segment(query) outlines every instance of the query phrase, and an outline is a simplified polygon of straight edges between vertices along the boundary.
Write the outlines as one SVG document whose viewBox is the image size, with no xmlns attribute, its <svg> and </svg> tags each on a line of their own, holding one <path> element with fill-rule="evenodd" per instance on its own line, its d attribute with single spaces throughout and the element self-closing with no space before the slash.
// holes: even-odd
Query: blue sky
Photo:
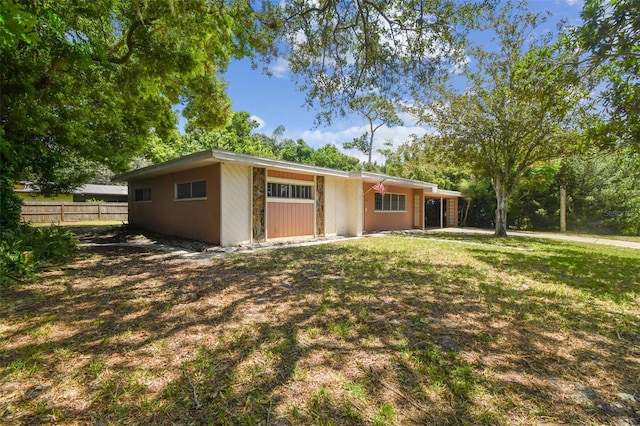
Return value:
<svg viewBox="0 0 640 426">
<path fill-rule="evenodd" d="M 302 138 L 311 146 L 318 148 L 328 143 L 334 144 L 350 155 L 363 159 L 363 155 L 353 150 L 345 151 L 342 147 L 342 143 L 347 142 L 364 133 L 367 129 L 365 120 L 355 115 L 344 120 L 338 120 L 330 127 L 313 127 L 316 111 L 308 110 L 304 103 L 304 93 L 300 92 L 292 80 L 286 62 L 281 60 L 269 66 L 273 76 L 268 77 L 259 70 L 252 70 L 250 60 L 234 61 L 225 74 L 225 78 L 228 83 L 228 95 L 232 101 L 234 111 L 248 111 L 261 126 L 255 131 L 270 135 L 279 124 L 285 126 L 285 137 L 294 139 Z M 579 15 L 583 4 L 582 0 L 529 0 L 529 9 L 535 12 L 551 11 L 552 17 L 541 30 L 555 30 L 557 22 L 563 19 L 574 25 L 580 25 Z M 412 134 L 424 134 L 427 130 L 415 125 L 410 116 L 403 116 L 404 126 L 391 128 L 384 127 L 377 131 L 374 149 L 381 148 L 385 140 L 392 140 L 395 146 L 401 144 Z M 374 160 L 381 162 L 382 158 L 374 153 Z"/>
</svg>

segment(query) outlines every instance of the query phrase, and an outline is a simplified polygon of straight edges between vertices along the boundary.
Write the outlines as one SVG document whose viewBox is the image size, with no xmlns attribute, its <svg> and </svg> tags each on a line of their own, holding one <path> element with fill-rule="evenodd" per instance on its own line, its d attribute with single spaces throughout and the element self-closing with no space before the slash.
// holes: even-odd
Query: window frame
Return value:
<svg viewBox="0 0 640 426">
<path fill-rule="evenodd" d="M 183 182 L 179 182 L 175 183 L 174 188 L 174 201 L 202 200 L 207 200 L 207 190 L 206 179 L 201 179 L 197 180 Z M 204 196 L 194 196 L 194 184 L 199 184 L 204 183 Z M 189 196 L 180 196 L 179 186 L 189 185 Z"/>
<path fill-rule="evenodd" d="M 266 197 L 268 202 L 304 203 L 315 203 L 315 181 L 298 180 L 278 178 L 268 178 L 266 184 Z M 269 195 L 270 193 L 270 185 L 286 185 L 286 197 Z M 293 196 L 301 192 L 308 192 L 308 198 L 297 198 Z M 279 186 L 276 192 L 285 193 Z"/>
<path fill-rule="evenodd" d="M 152 201 L 152 188 L 150 187 L 143 187 L 141 188 L 134 188 L 133 195 L 133 201 L 139 203 L 147 203 Z M 141 194 L 141 198 L 139 200 L 138 196 L 139 192 Z M 148 194 L 147 198 L 144 196 Z"/>
<path fill-rule="evenodd" d="M 406 203 L 407 194 L 401 193 L 387 193 L 389 192 L 382 193 L 376 192 L 374 198 L 374 212 L 379 213 L 389 213 L 408 212 L 407 207 L 407 201 Z"/>
</svg>

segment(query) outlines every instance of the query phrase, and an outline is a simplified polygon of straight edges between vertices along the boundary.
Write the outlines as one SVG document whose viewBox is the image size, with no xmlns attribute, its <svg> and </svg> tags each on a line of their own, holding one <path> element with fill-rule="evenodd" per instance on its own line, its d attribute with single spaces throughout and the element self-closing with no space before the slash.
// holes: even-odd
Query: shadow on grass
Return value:
<svg viewBox="0 0 640 426">
<path fill-rule="evenodd" d="M 510 424 L 515 408 L 523 412 L 522 419 L 552 419 L 556 421 L 607 422 L 634 416 L 628 407 L 617 409 L 593 383 L 574 389 L 586 372 L 596 379 L 608 372 L 608 386 L 628 393 L 637 388 L 637 360 L 624 362 L 628 376 L 619 372 L 624 349 L 608 333 L 591 340 L 589 334 L 600 330 L 597 317 L 577 310 L 566 295 L 529 291 L 524 303 L 521 292 L 486 274 L 483 264 L 499 269 L 510 263 L 518 277 L 549 278 L 556 272 L 547 270 L 549 259 L 475 248 L 446 257 L 444 245 L 389 238 L 329 245 L 259 252 L 253 255 L 227 257 L 205 264 L 164 257 L 139 249 L 94 248 L 87 251 L 86 259 L 61 272 L 48 274 L 32 285 L 2 289 L 0 420 L 15 423 L 71 422 L 161 424 Z M 564 341 L 553 333 L 555 325 L 533 321 L 529 315 L 580 319 L 566 330 L 583 344 L 568 354 L 553 351 Z M 554 400 L 563 386 L 574 386 L 565 400 Z M 467 254 L 481 261 L 479 266 L 462 258 Z M 636 290 L 630 289 L 620 294 L 628 298 Z"/>
</svg>

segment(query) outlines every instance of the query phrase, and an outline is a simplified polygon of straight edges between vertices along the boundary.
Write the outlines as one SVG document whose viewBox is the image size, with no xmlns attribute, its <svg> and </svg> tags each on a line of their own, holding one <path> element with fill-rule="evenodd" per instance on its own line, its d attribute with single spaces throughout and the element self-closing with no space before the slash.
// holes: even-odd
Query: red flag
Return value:
<svg viewBox="0 0 640 426">
<path fill-rule="evenodd" d="M 379 182 L 373 186 L 372 189 L 378 192 L 384 193 L 385 192 L 385 188 L 382 182 Z"/>
</svg>

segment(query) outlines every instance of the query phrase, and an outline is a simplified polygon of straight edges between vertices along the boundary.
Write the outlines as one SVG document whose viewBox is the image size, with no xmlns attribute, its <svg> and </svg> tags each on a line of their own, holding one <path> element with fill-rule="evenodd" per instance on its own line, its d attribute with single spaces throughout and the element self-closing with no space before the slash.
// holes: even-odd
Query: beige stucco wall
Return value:
<svg viewBox="0 0 640 426">
<path fill-rule="evenodd" d="M 199 240 L 220 245 L 220 164 L 213 165 L 169 174 L 153 178 L 129 181 L 129 223 L 142 225 L 147 229 L 164 234 Z M 206 180 L 206 199 L 180 200 L 175 200 L 175 184 L 188 182 Z M 134 201 L 134 193 L 137 188 L 151 188 L 151 201 L 139 202 Z"/>
<path fill-rule="evenodd" d="M 337 196 L 338 204 L 338 211 L 337 218 L 344 217 L 346 222 L 342 223 L 338 222 L 338 235 L 362 236 L 363 226 L 363 197 L 362 184 L 361 180 L 349 180 L 343 182 L 344 196 Z M 341 199 L 345 201 L 343 204 L 339 204 Z"/>
<path fill-rule="evenodd" d="M 223 246 L 238 244 L 250 243 L 251 235 L 251 166 L 236 165 L 229 163 L 225 163 L 221 165 L 221 183 L 220 187 L 221 199 L 225 201 L 221 204 L 221 233 L 220 244 Z"/>
</svg>

